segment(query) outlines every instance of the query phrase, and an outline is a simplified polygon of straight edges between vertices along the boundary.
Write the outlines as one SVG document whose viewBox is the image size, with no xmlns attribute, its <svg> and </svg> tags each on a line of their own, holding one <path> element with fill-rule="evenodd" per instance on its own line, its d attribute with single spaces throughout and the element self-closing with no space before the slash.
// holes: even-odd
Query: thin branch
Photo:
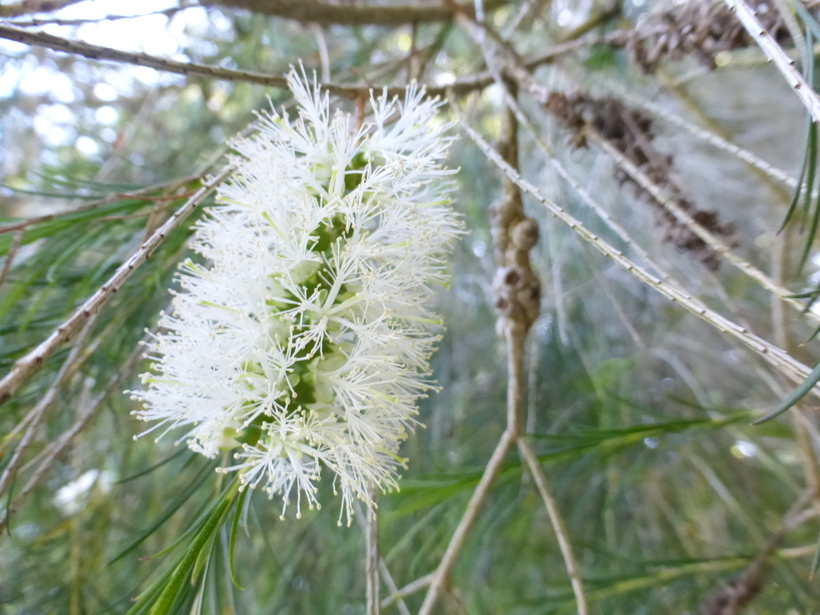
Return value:
<svg viewBox="0 0 820 615">
<path fill-rule="evenodd" d="M 504 333 L 507 347 L 507 429 L 516 434 L 519 450 L 529 466 L 546 507 L 551 523 L 556 534 L 575 597 L 579 615 L 588 615 L 587 602 L 577 563 L 565 527 L 547 486 L 547 481 L 522 431 L 522 416 L 527 396 L 527 381 L 524 367 L 527 335 L 540 312 L 540 281 L 531 268 L 530 251 L 535 247 L 539 235 L 537 222 L 525 215 L 520 187 L 505 174 L 503 180 L 503 196 L 493 208 L 492 229 L 495 242 L 498 271 L 494 280 L 497 308 L 502 304 L 519 304 L 518 308 L 502 309 L 499 324 Z M 528 124 L 516 101 L 517 87 L 516 82 L 505 82 L 495 64 L 495 60 L 484 35 L 487 30 L 481 30 L 476 38 L 497 85 L 504 92 L 507 109 L 503 138 L 504 145 L 499 157 L 509 168 L 518 169 L 518 127 L 521 120 Z M 516 283 L 509 285 L 509 271 L 516 271 Z"/>
<path fill-rule="evenodd" d="M 235 70 L 192 63 L 170 60 L 137 52 L 128 52 L 82 42 L 70 40 L 42 32 L 33 32 L 0 23 L 0 38 L 11 40 L 26 44 L 40 46 L 97 60 L 104 60 L 131 64 L 153 68 L 161 71 L 187 75 L 200 75 L 213 78 L 247 82 L 277 88 L 287 88 L 286 78 L 282 76 Z"/>
<path fill-rule="evenodd" d="M 566 569 L 570 579 L 577 606 L 578 615 L 589 615 L 589 609 L 577 562 L 568 535 L 565 525 L 549 488 L 547 480 L 529 444 L 528 438 L 520 432 L 521 416 L 525 398 L 527 384 L 524 369 L 524 357 L 527 331 L 520 327 L 508 326 L 506 332 L 508 355 L 508 428 L 516 428 L 517 440 L 519 451 L 532 475 L 547 510 L 549 519 L 557 538 Z"/>
<path fill-rule="evenodd" d="M 439 565 L 420 611 L 420 615 L 430 615 L 455 563 L 506 453 L 514 441 L 520 441 L 522 409 L 526 399 L 526 379 L 524 373 L 524 357 L 527 334 L 540 312 L 540 281 L 531 268 L 529 252 L 537 244 L 539 232 L 537 222 L 525 215 L 519 185 L 505 174 L 501 198 L 491 206 L 491 223 L 495 249 L 497 270 L 493 281 L 496 307 L 499 313 L 498 325 L 507 342 L 508 371 L 507 402 L 507 427 L 493 454 Z M 518 167 L 518 126 L 515 114 L 508 110 L 502 137 L 501 153 L 493 153 L 510 168 Z M 586 601 L 577 571 L 577 565 L 571 566 L 568 562 L 567 567 L 571 577 L 580 615 L 587 615 Z M 486 57 L 488 66 L 493 69 L 492 58 Z M 556 533 L 561 532 L 563 527 L 556 526 Z M 496 79 L 501 82 L 500 75 L 495 72 Z"/>
<path fill-rule="evenodd" d="M 806 503 L 810 501 L 813 495 L 811 490 L 807 490 L 796 501 L 784 517 L 778 530 L 771 536 L 755 558 L 742 573 L 734 575 L 730 582 L 721 582 L 721 587 L 712 593 L 702 605 L 699 612 L 703 615 L 734 615 L 751 602 L 761 592 L 770 560 L 788 534 L 805 522 L 817 516 L 817 511 L 813 508 L 804 509 Z"/>
<path fill-rule="evenodd" d="M 450 104 L 460 121 L 460 125 L 487 157 L 521 188 L 545 206 L 547 210 L 561 220 L 583 240 L 589 243 L 606 256 L 610 258 L 630 273 L 665 296 L 723 332 L 735 337 L 760 355 L 794 382 L 804 382 L 811 370 L 784 351 L 710 309 L 698 299 L 675 287 L 660 280 L 627 258 L 619 251 L 590 231 L 579 221 L 543 195 L 514 169 L 507 164 L 465 119 L 455 98 L 450 96 Z M 816 387 L 812 392 L 820 399 L 820 390 Z"/>
<path fill-rule="evenodd" d="M 388 600 L 395 601 L 398 609 L 402 615 L 411 615 L 410 611 L 403 600 L 398 595 L 400 591 L 397 587 L 391 575 L 384 559 L 380 557 L 379 562 L 379 571 L 383 581 L 385 582 L 390 592 L 390 597 L 386 600 L 381 600 L 381 607 L 385 609 L 385 602 Z"/>
<path fill-rule="evenodd" d="M 366 615 L 379 615 L 380 611 L 379 585 L 379 566 L 380 562 L 378 532 L 378 520 L 375 502 L 377 494 L 373 493 L 372 497 L 373 503 L 366 507 L 366 527 L 365 531 L 366 545 Z"/>
<path fill-rule="evenodd" d="M 11 269 L 12 264 L 21 245 L 24 235 L 24 230 L 18 229 L 15 233 L 8 251 L 6 254 L 2 269 L 0 272 L 0 286 L 2 286 L 6 279 Z"/>
<path fill-rule="evenodd" d="M 397 590 L 390 590 L 392 591 L 391 595 L 384 599 L 381 604 L 382 608 L 387 608 L 395 602 L 399 602 L 404 598 L 409 596 L 417 592 L 426 587 L 430 586 L 437 573 L 433 572 L 423 576 L 408 584 L 402 588 Z"/>
<path fill-rule="evenodd" d="M 467 507 L 435 572 L 427 594 L 418 615 L 430 615 L 446 582 L 470 531 L 487 496 L 490 488 L 500 469 L 506 454 L 514 442 L 516 437 L 514 432 L 506 430 L 502 435 L 486 467 L 479 483 L 468 502 Z"/>
<path fill-rule="evenodd" d="M 61 390 L 70 380 L 90 353 L 86 352 L 84 357 L 80 357 L 84 349 L 84 345 L 93 328 L 96 317 L 91 317 L 78 336 L 73 347 L 61 367 L 54 381 L 47 391 L 24 420 L 27 425 L 26 430 L 17 446 L 0 478 L 0 496 L 4 493 L 10 484 L 15 478 L 24 454 L 30 444 L 33 440 L 37 429 L 45 418 L 48 411 L 56 400 Z"/>
<path fill-rule="evenodd" d="M 347 1 L 337 2 L 325 0 L 204 0 L 199 3 L 205 6 L 225 6 L 307 23 L 314 22 L 328 25 L 332 24 L 352 26 L 372 25 L 398 26 L 412 23 L 446 21 L 453 19 L 456 14 L 464 13 L 475 16 L 473 1 L 461 2 L 446 1 L 442 2 L 421 2 L 402 4 L 394 2 L 376 4 L 358 1 Z M 485 3 L 488 10 L 506 4 L 509 0 L 489 0 Z"/>
<path fill-rule="evenodd" d="M 795 67 L 795 62 L 789 57 L 758 20 L 755 11 L 743 0 L 724 0 L 727 6 L 735 12 L 742 25 L 762 50 L 768 59 L 773 62 L 789 84 L 795 91 L 797 96 L 809 112 L 815 122 L 820 122 L 820 98 Z"/>
<path fill-rule="evenodd" d="M 158 57 L 138 52 L 128 52 L 78 41 L 73 41 L 42 32 L 34 32 L 6 25 L 0 23 L 0 38 L 43 47 L 101 61 L 108 61 L 149 67 L 161 71 L 189 76 L 194 75 L 217 79 L 255 84 L 280 89 L 287 89 L 287 77 L 249 71 L 228 69 L 189 62 L 181 62 Z M 374 87 L 368 84 L 346 85 L 330 83 L 323 83 L 322 88 L 332 94 L 348 98 L 355 98 L 362 94 L 367 94 Z M 480 75 L 465 79 L 459 86 L 468 90 L 484 87 L 492 82 L 490 77 Z M 405 87 L 390 87 L 386 90 L 390 96 L 404 93 Z M 435 95 L 442 93 L 444 88 L 433 86 L 427 88 L 428 93 Z"/>
<path fill-rule="evenodd" d="M 536 457 L 526 436 L 520 436 L 518 440 L 519 451 L 535 481 L 537 487 L 548 513 L 551 524 L 555 532 L 567 571 L 570 577 L 578 611 L 578 615 L 587 615 L 589 611 L 580 574 L 580 570 L 571 545 L 566 528 L 550 489 L 547 479 Z"/>
<path fill-rule="evenodd" d="M 0 38 L 43 47 L 101 61 L 107 61 L 146 66 L 161 71 L 185 75 L 194 75 L 230 81 L 251 83 L 268 87 L 287 89 L 287 77 L 249 71 L 235 70 L 189 62 L 181 62 L 136 52 L 126 52 L 111 48 L 70 40 L 41 32 L 33 32 L 0 23 Z M 529 69 L 552 62 L 565 55 L 594 44 L 619 44 L 626 39 L 630 31 L 616 31 L 602 35 L 596 35 L 558 44 L 523 60 L 522 65 Z M 492 84 L 494 80 L 491 73 L 483 71 L 459 79 L 446 87 L 427 83 L 424 87 L 429 96 L 440 96 L 449 90 L 460 94 L 484 88 Z M 387 90 L 388 96 L 401 95 L 405 92 L 405 87 L 385 86 L 377 84 L 351 84 L 323 83 L 322 88 L 332 94 L 353 100 L 362 94 L 368 95 L 372 89 Z"/>
<path fill-rule="evenodd" d="M 37 457 L 42 460 L 23 488 L 10 504 L 0 522 L 0 533 L 8 526 L 11 515 L 16 512 L 25 500 L 40 483 L 57 460 L 64 454 L 75 437 L 88 426 L 91 420 L 102 407 L 104 403 L 118 388 L 123 378 L 129 376 L 137 361 L 143 355 L 143 348 L 140 344 L 112 377 L 105 388 L 88 406 L 85 412 L 81 413 L 71 428 L 61 435 L 59 440 L 54 442 Z"/>
<path fill-rule="evenodd" d="M 529 328 L 539 315 L 540 282 L 529 267 L 528 251 L 537 241 L 538 225 L 524 215 L 520 192 L 515 184 L 504 178 L 501 198 L 491 206 L 491 223 L 497 268 L 493 281 L 496 308 L 500 311 L 499 325 L 505 333 L 511 332 L 518 338 L 524 339 Z M 471 529 L 507 452 L 518 436 L 519 428 L 518 413 L 521 393 L 516 386 L 508 388 L 507 426 L 493 453 L 439 564 L 418 615 L 430 615 L 434 608 Z M 517 167 L 518 156 L 517 125 L 514 118 L 508 115 L 501 144 L 503 153 L 498 155 Z M 512 239 L 512 229 L 521 226 L 521 240 L 528 243 L 522 259 L 517 244 Z M 509 352 L 509 361 L 520 361 L 520 355 Z M 527 306 L 516 300 L 519 294 L 525 297 Z"/>
<path fill-rule="evenodd" d="M 41 369 L 45 362 L 54 352 L 78 333 L 89 319 L 102 308 L 129 278 L 134 271 L 147 260 L 166 238 L 212 191 L 232 174 L 234 167 L 229 165 L 207 182 L 202 187 L 138 248 L 136 252 L 116 270 L 110 279 L 79 307 L 75 311 L 70 318 L 54 330 L 47 339 L 14 363 L 10 371 L 0 382 L 0 405 L 8 401 L 17 390 L 28 378 Z"/>
</svg>

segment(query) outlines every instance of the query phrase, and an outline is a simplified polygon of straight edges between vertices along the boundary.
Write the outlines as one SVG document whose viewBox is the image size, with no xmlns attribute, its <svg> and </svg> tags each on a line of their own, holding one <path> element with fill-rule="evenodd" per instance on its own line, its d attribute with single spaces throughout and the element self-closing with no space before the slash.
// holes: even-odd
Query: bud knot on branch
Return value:
<svg viewBox="0 0 820 615">
<path fill-rule="evenodd" d="M 537 221 L 524 213 L 522 198 L 519 188 L 505 177 L 501 197 L 491 205 L 490 212 L 491 229 L 494 242 L 497 268 L 493 281 L 494 305 L 499 315 L 498 330 L 500 335 L 508 325 L 518 330 L 525 336 L 540 314 L 541 282 L 531 265 L 529 253 L 538 242 L 540 233 Z M 513 167 L 518 168 L 517 120 L 512 112 L 508 110 L 501 141 L 500 154 Z"/>
</svg>

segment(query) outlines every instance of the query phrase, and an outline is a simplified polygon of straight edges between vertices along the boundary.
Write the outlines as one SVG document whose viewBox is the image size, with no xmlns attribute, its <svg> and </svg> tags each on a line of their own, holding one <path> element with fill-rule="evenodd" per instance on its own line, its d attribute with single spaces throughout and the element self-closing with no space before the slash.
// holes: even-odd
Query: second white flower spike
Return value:
<svg viewBox="0 0 820 615">
<path fill-rule="evenodd" d="M 441 167 L 451 140 L 437 114 L 439 104 L 411 85 L 403 99 L 371 98 L 372 119 L 357 129 L 350 114 L 331 114 L 329 100 L 316 83 L 292 70 L 288 81 L 301 110 L 295 121 L 275 113 L 263 116 L 258 134 L 233 144 L 240 157 L 232 182 L 221 189 L 219 202 L 199 225 L 192 245 L 207 264 L 183 263 L 172 313 L 160 316 L 161 331 L 151 343 L 152 371 L 142 376 L 147 388 L 132 393 L 145 407 L 135 414 L 145 421 L 159 421 L 152 429 L 185 428 L 189 447 L 209 457 L 232 448 L 236 462 L 222 471 L 237 471 L 243 485 L 283 496 L 283 514 L 295 489 L 297 517 L 303 504 L 316 506 L 316 484 L 325 468 L 334 474 L 334 488 L 341 493 L 349 525 L 355 496 L 372 505 L 371 490 L 396 488 L 399 446 L 413 426 L 417 400 L 429 386 L 429 358 L 437 338 L 438 319 L 428 308 L 434 285 L 447 282 L 444 260 L 449 242 L 462 231 L 460 222 L 449 206 L 450 170 Z"/>
</svg>

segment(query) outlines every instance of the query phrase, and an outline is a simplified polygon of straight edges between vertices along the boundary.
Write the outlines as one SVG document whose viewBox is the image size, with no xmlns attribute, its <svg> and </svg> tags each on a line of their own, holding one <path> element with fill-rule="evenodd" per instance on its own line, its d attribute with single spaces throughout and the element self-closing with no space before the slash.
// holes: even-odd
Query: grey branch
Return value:
<svg viewBox="0 0 820 615">
<path fill-rule="evenodd" d="M 271 87 L 284 88 L 286 84 L 286 77 L 245 71 L 239 71 L 204 65 L 164 59 L 138 52 L 127 52 L 77 41 L 73 41 L 42 32 L 33 32 L 0 23 L 0 37 L 26 44 L 40 46 L 97 60 L 103 60 L 140 65 L 162 71 L 186 75 L 200 75 L 213 78 L 254 83 Z"/>
<path fill-rule="evenodd" d="M 136 269 L 145 262 L 171 232 L 220 184 L 232 174 L 234 167 L 228 166 L 205 184 L 172 216 L 144 242 L 132 256 L 119 267 L 112 277 L 75 311 L 70 318 L 54 330 L 42 343 L 15 362 L 10 371 L 0 382 L 0 405 L 8 401 L 25 381 L 38 371 L 53 353 L 77 334 L 94 314 L 98 312 L 122 286 Z"/>
<path fill-rule="evenodd" d="M 385 3 L 377 4 L 359 1 L 297 0 L 205 0 L 200 3 L 205 6 L 221 6 L 237 8 L 307 23 L 334 24 L 351 26 L 362 25 L 379 25 L 394 26 L 422 22 L 437 22 L 451 20 L 458 14 L 465 14 L 472 17 L 476 14 L 473 1 L 452 2 L 431 1 L 404 3 Z M 491 10 L 505 4 L 507 0 L 485 0 L 485 10 Z"/>
<path fill-rule="evenodd" d="M 34 32 L 0 23 L 0 38 L 77 55 L 99 61 L 107 61 L 145 66 L 161 71 L 190 76 L 199 76 L 230 81 L 250 83 L 275 88 L 288 88 L 285 76 L 239 70 L 235 70 L 189 62 L 180 62 L 137 52 L 129 52 L 67 39 L 41 32 Z M 551 62 L 562 56 L 594 44 L 622 44 L 626 31 L 616 31 L 601 36 L 595 35 L 555 45 L 523 60 L 523 64 L 528 70 Z M 488 71 L 482 71 L 464 77 L 447 86 L 424 85 L 425 90 L 429 96 L 442 96 L 447 92 L 461 94 L 485 88 L 494 82 L 494 76 Z M 356 98 L 373 90 L 386 90 L 389 96 L 404 94 L 405 87 L 383 87 L 376 84 L 352 84 L 322 83 L 323 89 L 335 95 L 347 98 Z"/>
</svg>

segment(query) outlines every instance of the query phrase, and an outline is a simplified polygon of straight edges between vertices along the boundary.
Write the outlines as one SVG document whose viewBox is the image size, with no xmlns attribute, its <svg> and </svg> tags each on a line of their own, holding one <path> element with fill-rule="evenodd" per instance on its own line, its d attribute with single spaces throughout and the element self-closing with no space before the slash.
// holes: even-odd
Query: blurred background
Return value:
<svg viewBox="0 0 820 615">
<path fill-rule="evenodd" d="M 496 143 L 504 122 L 504 94 L 489 75 L 481 50 L 457 14 L 473 16 L 472 3 L 345 1 L 184 0 L 4 2 L 0 14 L 0 376 L 71 314 L 225 160 L 226 140 L 254 123 L 256 110 L 290 105 L 289 91 L 246 82 L 238 71 L 280 76 L 300 61 L 326 83 L 400 87 L 415 79 L 434 90 L 452 86 L 472 126 Z M 539 223 L 541 240 L 530 257 L 543 285 L 541 315 L 528 336 L 526 425 L 566 523 L 593 614 L 805 614 L 817 612 L 820 587 L 812 575 L 820 508 L 816 400 L 760 426 L 749 424 L 776 406 L 795 386 L 750 349 L 673 303 L 592 248 L 529 196 L 524 209 Z M 519 127 L 521 173 L 542 192 L 636 262 L 660 269 L 711 309 L 776 345 L 810 367 L 817 361 L 816 319 L 790 307 L 691 233 L 583 131 L 591 127 L 681 203 L 702 227 L 730 247 L 731 255 L 794 294 L 811 293 L 820 283 L 815 246 L 817 134 L 799 100 L 724 4 L 701 0 L 484 0 L 485 21 L 499 46 L 529 62 L 537 88 L 521 84 L 519 102 L 534 124 Z M 137 345 L 169 302 L 176 264 L 184 257 L 196 211 L 127 282 L 73 344 L 61 349 L 0 410 L 0 514 L 0 614 L 125 613 L 168 563 L 157 554 L 177 541 L 222 487 L 214 465 L 171 439 L 133 438 L 142 431 L 126 393 L 144 367 Z M 492 281 L 495 269 L 488 208 L 500 195 L 501 173 L 458 126 L 449 166 L 458 169 L 455 205 L 469 229 L 450 260 L 454 284 L 437 299 L 447 329 L 433 364 L 440 391 L 421 401 L 420 429 L 402 448 L 410 461 L 399 491 L 380 498 L 381 554 L 399 588 L 434 571 L 505 425 L 507 375 L 504 343 L 496 334 Z M 205 579 L 176 613 L 364 613 L 364 539 L 360 527 L 337 528 L 338 502 L 327 483 L 321 510 L 279 520 L 280 506 L 257 493 L 235 545 L 236 589 L 228 565 L 230 527 L 219 532 Z M 577 609 L 558 545 L 532 480 L 511 452 L 459 559 L 440 607 L 441 613 L 572 614 Z M 754 4 L 762 23 L 812 83 L 817 25 L 813 1 L 773 0 Z M 168 72 L 120 60 L 95 60 L 12 39 L 14 29 L 229 71 L 222 78 Z M 625 242 L 556 171 L 539 140 L 633 241 Z M 383 613 L 417 612 L 425 592 L 409 593 L 398 606 L 385 588 Z M 338 107 L 353 111 L 354 101 L 341 96 Z"/>
</svg>

